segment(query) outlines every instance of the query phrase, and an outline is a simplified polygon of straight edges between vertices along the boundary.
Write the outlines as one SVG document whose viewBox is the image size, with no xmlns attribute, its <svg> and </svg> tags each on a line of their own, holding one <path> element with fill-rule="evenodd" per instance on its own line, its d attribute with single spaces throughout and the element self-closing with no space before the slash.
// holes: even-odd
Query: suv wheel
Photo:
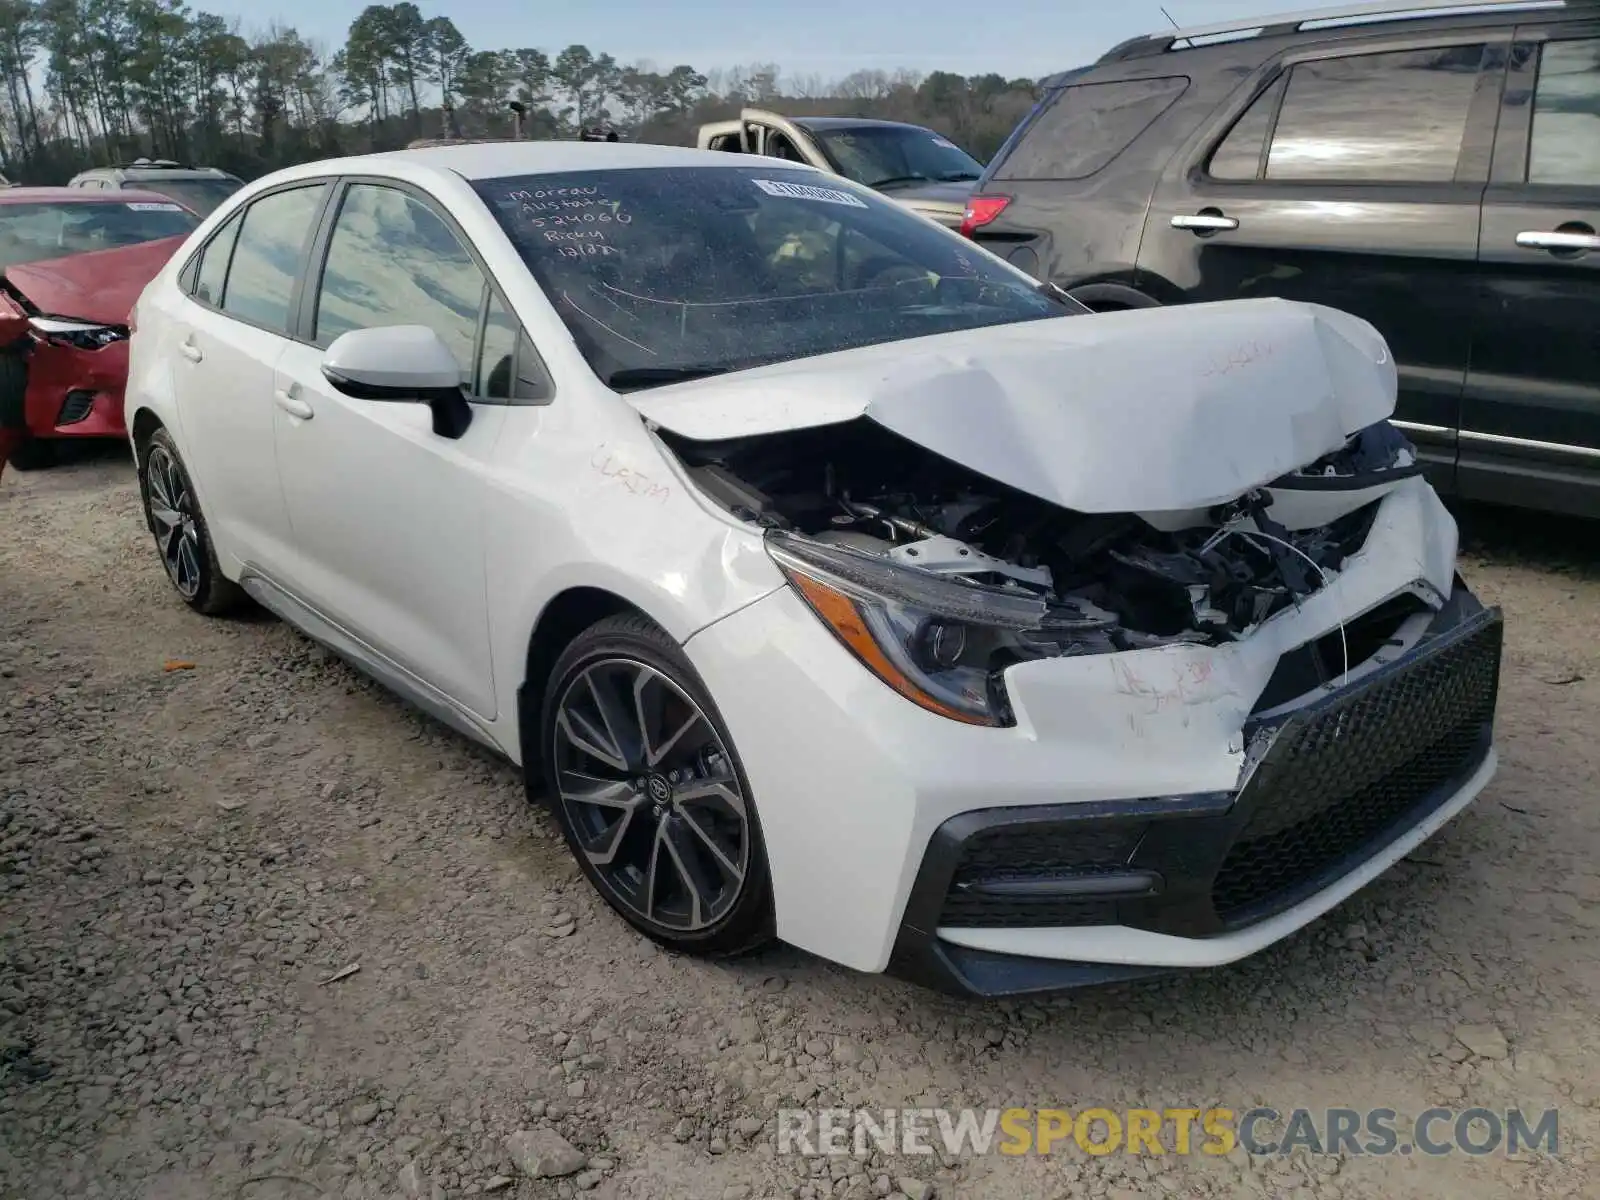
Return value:
<svg viewBox="0 0 1600 1200">
<path fill-rule="evenodd" d="M 672 949 L 716 957 L 753 950 L 772 938 L 770 884 L 759 824 L 741 764 L 711 698 L 679 647 L 661 630 L 640 615 L 608 617 L 578 636 L 558 659 L 546 688 L 540 733 L 545 782 L 560 828 L 581 869 L 610 905 L 639 932 Z"/>
<path fill-rule="evenodd" d="M 194 610 L 210 615 L 220 614 L 235 606 L 241 597 L 240 589 L 222 573 L 189 478 L 171 438 L 164 429 L 154 430 L 141 455 L 138 471 L 146 518 L 170 581 L 182 599 Z"/>
</svg>

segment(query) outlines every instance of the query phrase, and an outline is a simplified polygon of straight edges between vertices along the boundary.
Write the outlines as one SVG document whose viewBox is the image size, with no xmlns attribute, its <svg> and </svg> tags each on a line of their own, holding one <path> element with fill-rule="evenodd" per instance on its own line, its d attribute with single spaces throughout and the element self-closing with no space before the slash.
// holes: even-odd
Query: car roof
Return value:
<svg viewBox="0 0 1600 1200">
<path fill-rule="evenodd" d="M 1334 8 L 1244 18 L 1191 29 L 1161 30 L 1131 38 L 1109 49 L 1092 64 L 1057 73 L 1040 82 L 1049 91 L 1069 83 L 1234 69 L 1250 70 L 1289 47 L 1309 43 L 1339 45 L 1412 34 L 1499 28 L 1536 19 L 1542 22 L 1590 18 L 1600 11 L 1596 0 L 1366 0 Z"/>
<path fill-rule="evenodd" d="M 881 119 L 828 116 L 809 117 L 788 117 L 792 123 L 805 129 L 819 131 L 865 127 L 899 128 L 926 131 L 924 127 L 909 123 Z"/>
<path fill-rule="evenodd" d="M 173 204 L 177 202 L 171 197 L 157 192 L 132 189 L 125 189 L 113 192 L 64 187 L 38 187 L 20 186 L 0 190 L 0 203 L 152 203 Z"/>
<path fill-rule="evenodd" d="M 89 168 L 74 174 L 73 179 L 106 176 L 113 176 L 169 179 L 174 178 L 234 178 L 228 173 L 215 166 L 162 166 L 158 164 L 137 164 L 129 163 Z"/>
<path fill-rule="evenodd" d="M 739 164 L 726 152 L 639 143 L 560 141 L 505 141 L 425 147 L 311 164 L 318 169 L 307 174 L 357 173 L 362 163 L 408 163 L 425 168 L 452 172 L 472 181 L 507 176 L 607 169 L 685 167 L 726 167 Z M 785 163 L 784 166 L 810 170 L 800 164 Z"/>
<path fill-rule="evenodd" d="M 125 167 L 112 170 L 126 178 L 155 180 L 192 179 L 227 180 L 229 176 L 217 168 L 197 168 Z"/>
</svg>

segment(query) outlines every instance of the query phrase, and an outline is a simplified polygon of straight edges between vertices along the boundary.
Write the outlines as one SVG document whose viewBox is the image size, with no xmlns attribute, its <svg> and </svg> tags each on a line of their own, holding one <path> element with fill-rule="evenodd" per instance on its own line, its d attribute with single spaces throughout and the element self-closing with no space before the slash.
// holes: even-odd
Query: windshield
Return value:
<svg viewBox="0 0 1600 1200">
<path fill-rule="evenodd" d="M 172 197 L 202 216 L 208 215 L 244 184 L 239 180 L 211 178 L 169 179 L 156 178 L 130 181 L 128 187 L 144 191 L 151 191 Z"/>
<path fill-rule="evenodd" d="M 837 129 L 818 129 L 811 132 L 842 175 L 870 187 L 907 186 L 922 182 L 976 181 L 982 174 L 982 165 L 952 142 L 929 130 L 906 126 L 857 126 Z"/>
<path fill-rule="evenodd" d="M 938 333 L 1068 315 L 1082 311 L 958 237 L 884 198 L 812 171 L 766 165 L 608 170 L 500 178 L 476 184 L 601 379 L 624 389 Z"/>
<path fill-rule="evenodd" d="M 200 219 L 175 203 L 151 201 L 141 202 L 97 200 L 56 203 L 0 203 L 0 268 L 30 262 L 128 246 L 187 234 L 198 226 Z"/>
</svg>

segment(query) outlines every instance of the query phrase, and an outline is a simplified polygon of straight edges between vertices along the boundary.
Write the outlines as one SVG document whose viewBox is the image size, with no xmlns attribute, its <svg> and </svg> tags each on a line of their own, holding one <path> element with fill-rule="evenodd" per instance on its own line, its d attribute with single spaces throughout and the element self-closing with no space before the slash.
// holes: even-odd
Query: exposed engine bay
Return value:
<svg viewBox="0 0 1600 1200">
<path fill-rule="evenodd" d="M 1272 615 L 1320 589 L 1361 549 L 1375 517 L 1378 499 L 1396 483 L 1420 471 L 1409 443 L 1386 422 L 1359 432 L 1339 451 L 1227 504 L 1186 514 L 1088 514 L 1069 511 L 975 473 L 862 418 L 846 423 L 710 443 L 661 433 L 705 493 L 740 519 L 1040 603 L 1090 651 L 1125 650 L 1181 642 L 1215 644 L 1239 638 Z"/>
</svg>

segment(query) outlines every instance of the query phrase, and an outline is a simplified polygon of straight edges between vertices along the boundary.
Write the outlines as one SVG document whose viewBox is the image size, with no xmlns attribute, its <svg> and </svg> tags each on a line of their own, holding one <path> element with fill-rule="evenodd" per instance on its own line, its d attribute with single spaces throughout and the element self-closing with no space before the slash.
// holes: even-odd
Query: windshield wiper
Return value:
<svg viewBox="0 0 1600 1200">
<path fill-rule="evenodd" d="M 874 189 L 881 189 L 887 186 L 903 185 L 922 182 L 931 182 L 928 176 L 918 174 L 911 174 L 880 179 L 869 185 Z"/>
<path fill-rule="evenodd" d="M 725 373 L 732 369 L 726 366 L 711 364 L 678 366 L 650 366 L 618 368 L 603 379 L 607 386 L 617 390 L 664 385 L 692 380 Z"/>
<path fill-rule="evenodd" d="M 1046 297 L 1078 313 L 1086 313 L 1094 311 L 1053 282 L 1046 281 L 1037 285 L 1036 290 Z"/>
<path fill-rule="evenodd" d="M 938 177 L 938 182 L 957 182 L 978 180 L 982 176 L 978 173 L 964 170 L 943 174 Z"/>
</svg>

